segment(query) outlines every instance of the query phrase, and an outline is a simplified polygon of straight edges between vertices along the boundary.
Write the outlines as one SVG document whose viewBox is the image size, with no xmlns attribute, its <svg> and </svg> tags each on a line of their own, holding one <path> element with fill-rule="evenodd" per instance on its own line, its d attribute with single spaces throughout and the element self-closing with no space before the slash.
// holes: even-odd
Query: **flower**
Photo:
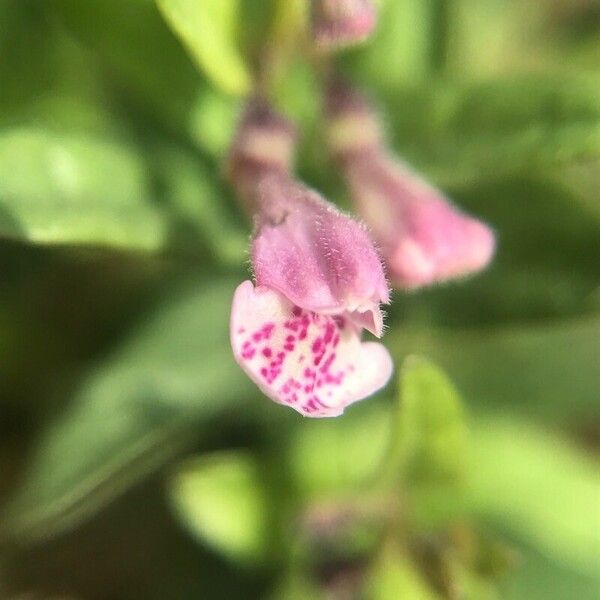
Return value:
<svg viewBox="0 0 600 600">
<path fill-rule="evenodd" d="M 393 370 L 391 357 L 383 345 L 376 342 L 361 342 L 360 329 L 342 315 L 327 315 L 300 308 L 279 292 L 265 285 L 255 287 L 251 281 L 244 281 L 235 291 L 232 308 L 230 333 L 234 356 L 242 368 L 266 395 L 276 402 L 291 407 L 304 416 L 317 417 L 333 417 L 342 414 L 345 407 L 372 394 L 387 383 Z"/>
<path fill-rule="evenodd" d="M 312 28 L 313 36 L 318 46 L 324 48 L 337 48 L 356 44 L 365 40 L 374 30 L 377 20 L 377 13 L 376 8 L 372 0 L 312 0 Z"/>
<path fill-rule="evenodd" d="M 330 88 L 327 101 L 329 145 L 349 187 L 352 199 L 357 211 L 369 226 L 383 254 L 393 284 L 400 289 L 414 289 L 468 275 L 485 268 L 491 261 L 495 248 L 495 238 L 491 229 L 485 224 L 459 210 L 437 189 L 429 184 L 403 162 L 389 155 L 384 143 L 379 119 L 364 97 L 354 90 L 337 81 Z"/>
<path fill-rule="evenodd" d="M 460 211 L 438 190 L 427 183 L 404 164 L 381 154 L 366 161 L 356 161 L 345 173 L 357 210 L 370 226 L 385 257 L 392 281 L 398 288 L 413 289 L 469 275 L 485 268 L 491 261 L 495 248 L 495 238 L 491 229 L 484 223 Z"/>
<path fill-rule="evenodd" d="M 323 314 L 342 314 L 379 337 L 383 329 L 383 320 L 380 303 L 389 303 L 389 289 L 380 259 L 366 230 L 362 225 L 339 211 L 317 193 L 287 176 L 274 174 L 263 178 L 260 185 L 259 211 L 256 217 L 256 231 L 252 243 L 252 262 L 256 282 L 278 290 L 297 305 L 305 309 Z"/>
<path fill-rule="evenodd" d="M 321 417 L 340 415 L 346 406 L 375 392 L 387 382 L 394 369 L 386 348 L 377 342 L 361 342 L 362 330 L 366 328 L 379 337 L 383 331 L 383 317 L 380 304 L 389 302 L 389 290 L 380 258 L 363 226 L 341 212 L 317 193 L 296 180 L 277 160 L 264 160 L 263 154 L 248 167 L 247 157 L 236 149 L 241 133 L 234 144 L 231 174 L 244 173 L 243 193 L 250 196 L 255 213 L 255 231 L 251 244 L 251 259 L 256 286 L 250 281 L 243 282 L 236 290 L 232 306 L 230 333 L 234 356 L 242 368 L 264 393 L 276 402 L 290 406 L 305 416 Z M 241 120 L 242 128 L 247 126 L 248 120 Z M 260 139 L 263 132 L 255 131 Z"/>
</svg>

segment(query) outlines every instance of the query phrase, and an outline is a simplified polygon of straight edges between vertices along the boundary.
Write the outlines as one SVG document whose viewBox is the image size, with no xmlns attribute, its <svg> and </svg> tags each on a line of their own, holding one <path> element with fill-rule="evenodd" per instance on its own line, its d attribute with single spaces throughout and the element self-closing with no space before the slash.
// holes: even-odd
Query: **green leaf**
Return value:
<svg viewBox="0 0 600 600">
<path fill-rule="evenodd" d="M 348 67 L 356 78 L 366 85 L 388 90 L 396 90 L 403 86 L 420 82 L 424 80 L 431 68 L 434 39 L 434 3 L 424 0 L 385 0 L 381 8 L 377 28 L 368 43 L 349 53 L 347 59 Z"/>
<path fill-rule="evenodd" d="M 113 140 L 74 134 L 60 134 L 36 128 L 16 128 L 0 132 L 0 233 L 6 237 L 39 243 L 82 244 L 153 250 L 160 247 L 164 240 L 164 224 L 160 215 L 153 206 L 145 166 L 131 147 Z"/>
<path fill-rule="evenodd" d="M 196 63 L 216 85 L 226 92 L 240 96 L 248 92 L 251 81 L 250 74 L 245 64 L 241 53 L 237 46 L 237 18 L 239 14 L 239 0 L 220 0 L 216 2 L 192 0 L 156 0 L 159 8 L 168 24 L 184 43 Z"/>
<path fill-rule="evenodd" d="M 597 526 L 600 477 L 596 463 L 556 435 L 551 435 L 537 428 L 515 420 L 498 417 L 478 420 L 472 430 L 473 453 L 470 465 L 469 501 L 473 510 L 478 514 L 500 525 L 547 557 L 579 572 L 598 576 L 598 549 L 600 545 L 600 530 Z"/>
<path fill-rule="evenodd" d="M 435 600 L 440 597 L 429 586 L 404 550 L 397 548 L 392 544 L 387 544 L 372 563 L 367 579 L 367 592 L 365 597 L 371 600 L 396 600 L 400 597 L 404 600 Z"/>
<path fill-rule="evenodd" d="M 22 486 L 0 521 L 2 535 L 19 541 L 30 542 L 49 537 L 75 525 L 92 514 L 147 473 L 161 465 L 206 428 L 208 422 L 227 411 L 244 412 L 248 407 L 239 399 L 248 396 L 248 383 L 231 356 L 228 339 L 229 306 L 233 290 L 232 282 L 213 282 L 211 286 L 188 286 L 176 292 L 147 316 L 146 320 L 124 340 L 121 347 L 89 374 L 75 394 L 69 407 L 45 432 L 31 458 L 28 471 Z"/>
<path fill-rule="evenodd" d="M 203 93 L 199 94 L 198 98 L 191 111 L 189 121 L 189 131 L 192 138 L 205 152 L 218 159 L 224 158 L 232 141 L 240 109 L 239 103 L 236 99 L 226 95 L 212 88 L 208 88 Z"/>
<path fill-rule="evenodd" d="M 268 600 L 305 600 L 309 598 L 312 600 L 326 600 L 328 597 L 325 591 L 320 589 L 318 585 L 309 574 L 302 571 L 297 565 L 293 565 L 290 570 L 281 581 L 277 583 L 272 593 L 267 596 Z"/>
<path fill-rule="evenodd" d="M 498 240 L 497 254 L 489 272 L 475 281 L 470 292 L 480 302 L 478 311 L 489 314 L 495 312 L 504 320 L 541 320 L 553 317 L 578 316 L 594 312 L 597 307 L 593 295 L 598 285 L 598 264 L 594 259 L 600 252 L 600 220 L 598 211 L 563 185 L 533 178 L 515 178 L 477 186 L 459 195 L 460 204 L 480 215 L 496 229 Z"/>
<path fill-rule="evenodd" d="M 261 559 L 268 550 L 269 530 L 269 506 L 266 489 L 264 489 L 258 462 L 246 453 L 228 451 L 201 457 L 188 461 L 180 466 L 170 482 L 169 489 L 170 497 L 177 514 L 188 530 L 200 540 L 233 559 L 245 562 L 253 562 Z"/>
<path fill-rule="evenodd" d="M 547 16 L 547 9 L 542 8 L 538 3 L 525 0 L 513 5 L 502 0 L 453 0 L 444 3 L 443 20 L 444 47 L 442 51 L 443 67 L 450 72 L 465 77 L 483 77 L 520 69 L 529 66 L 533 55 L 538 56 L 540 34 L 536 35 L 531 32 L 541 29 Z"/>
<path fill-rule="evenodd" d="M 530 546 L 525 546 L 521 543 L 519 550 L 519 568 L 514 569 L 511 574 L 498 583 L 502 600 L 562 600 L 566 598 L 577 598 L 577 600 L 597 600 L 599 583 L 597 573 L 583 574 L 543 555 Z M 501 531 L 506 536 L 506 530 Z"/>
<path fill-rule="evenodd" d="M 465 474 L 467 455 L 467 430 L 459 394 L 448 378 L 441 370 L 425 359 L 413 356 L 406 359 L 400 377 L 401 387 L 397 429 L 395 433 L 398 446 L 397 451 L 401 459 L 404 479 L 413 484 L 452 483 L 462 480 Z"/>
<path fill-rule="evenodd" d="M 192 155 L 173 147 L 161 148 L 156 157 L 157 171 L 162 174 L 164 191 L 172 213 L 181 228 L 191 228 L 196 235 L 201 238 L 218 261 L 237 267 L 245 262 L 248 243 L 248 231 L 243 229 L 240 224 L 236 223 L 225 205 L 224 191 L 220 190 L 205 165 L 194 159 Z M 176 231 L 176 241 L 182 243 L 184 237 L 183 232 Z"/>
<path fill-rule="evenodd" d="M 461 185 L 472 180 L 493 179 L 510 174 L 540 171 L 551 166 L 600 156 L 600 95 L 598 81 L 589 77 L 562 77 L 546 78 L 539 76 L 524 78 L 513 77 L 481 83 L 456 83 L 438 82 L 410 91 L 394 90 L 385 103 L 394 131 L 393 140 L 398 149 L 409 159 L 441 183 Z"/>
<path fill-rule="evenodd" d="M 404 330 L 387 336 L 386 341 L 396 359 L 414 352 L 430 357 L 450 373 L 472 409 L 493 408 L 500 410 L 510 410 L 546 421 L 585 421 L 597 413 L 596 399 L 600 391 L 600 373 L 597 368 L 600 334 L 600 318 L 596 316 L 590 318 L 553 322 L 546 324 L 504 327 L 461 332 L 446 330 Z"/>
<path fill-rule="evenodd" d="M 597 17 L 593 5 L 562 1 L 549 6 L 534 0 L 522 0 L 518 2 L 506 2 L 502 0 L 454 0 L 439 3 L 440 23 L 438 34 L 440 49 L 440 65 L 449 75 L 464 78 L 482 78 L 512 72 L 556 72 L 559 68 L 570 72 L 585 69 L 591 74 L 598 70 L 592 57 L 598 54 Z M 593 53 L 585 56 L 590 49 Z"/>
<path fill-rule="evenodd" d="M 571 165 L 551 175 L 551 179 L 562 185 L 573 194 L 573 198 L 577 200 L 586 210 L 589 216 L 593 218 L 596 223 L 600 224 L 600 200 L 597 195 L 596 191 L 600 188 L 600 171 L 598 168 L 599 160 L 584 163 Z"/>
<path fill-rule="evenodd" d="M 96 97 L 87 97 L 83 94 L 60 90 L 46 90 L 25 101 L 17 108 L 4 112 L 3 116 L 6 120 L 6 124 L 2 128 L 7 129 L 23 124 L 30 129 L 41 129 L 45 131 L 78 135 L 84 134 L 102 136 L 124 136 L 130 132 L 123 119 L 113 111 L 111 111 L 106 99 L 100 94 Z"/>
<path fill-rule="evenodd" d="M 78 0 L 57 0 L 54 4 L 58 15 L 74 38 L 88 50 L 99 68 L 110 73 L 111 84 L 118 89 L 136 114 L 157 118 L 165 129 L 188 132 L 190 115 L 197 100 L 207 88 L 206 83 L 165 23 L 155 3 L 150 0 L 123 1 L 119 0 L 96 0 L 82 3 Z"/>
<path fill-rule="evenodd" d="M 302 496 L 317 499 L 357 492 L 369 487 L 378 473 L 389 444 L 391 429 L 388 413 L 383 407 L 372 404 L 368 406 L 357 406 L 341 419 L 308 421 L 303 427 L 295 429 L 289 442 L 287 469 L 290 477 L 298 488 Z"/>
<path fill-rule="evenodd" d="M 460 597 L 470 600 L 500 600 L 505 597 L 500 595 L 494 581 L 487 577 L 484 577 L 467 567 L 455 556 L 450 556 L 447 560 L 447 567 L 449 574 L 448 578 L 453 589 L 460 590 Z"/>
<path fill-rule="evenodd" d="M 0 18 L 0 75 L 2 90 L 0 97 L 0 125 L 5 126 L 34 121 L 52 127 L 84 123 L 96 125 L 101 123 L 106 129 L 112 128 L 111 118 L 120 121 L 114 114 L 110 114 L 110 103 L 103 91 L 103 83 L 93 60 L 64 30 L 51 13 L 52 9 L 48 3 L 32 5 L 26 2 L 3 2 L 6 12 Z M 27 44 L 18 43 L 23 39 L 29 39 Z M 70 105 L 61 107 L 61 100 Z M 73 114 L 69 114 L 71 107 Z"/>
<path fill-rule="evenodd" d="M 400 378 L 400 399 L 391 453 L 388 459 L 387 470 L 393 470 L 392 477 L 401 479 L 403 488 L 410 498 L 415 520 L 428 524 L 441 522 L 455 516 L 455 511 L 460 508 L 468 457 L 468 436 L 460 397 L 457 391 L 445 374 L 431 363 L 419 357 L 411 356 L 405 360 Z"/>
</svg>

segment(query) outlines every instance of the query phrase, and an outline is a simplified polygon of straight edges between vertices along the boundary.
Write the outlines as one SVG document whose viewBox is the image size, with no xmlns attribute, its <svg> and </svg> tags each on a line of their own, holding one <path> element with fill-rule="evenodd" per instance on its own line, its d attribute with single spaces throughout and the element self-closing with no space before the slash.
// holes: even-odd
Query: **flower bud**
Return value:
<svg viewBox="0 0 600 600">
<path fill-rule="evenodd" d="M 358 222 L 342 213 L 318 194 L 288 177 L 275 174 L 263 179 L 260 186 L 259 210 L 256 219 L 256 232 L 251 247 L 252 263 L 257 284 L 276 289 L 301 308 L 323 314 L 345 314 L 358 325 L 380 336 L 383 329 L 383 319 L 379 304 L 389 302 L 389 290 L 380 258 L 365 228 Z"/>
<path fill-rule="evenodd" d="M 344 171 L 357 210 L 369 226 L 385 258 L 393 285 L 402 289 L 413 289 L 469 275 L 481 270 L 491 262 L 495 248 L 495 238 L 493 232 L 486 224 L 460 211 L 438 190 L 426 182 L 404 164 L 381 154 L 368 160 L 354 162 Z"/>
<path fill-rule="evenodd" d="M 375 110 L 361 93 L 341 81 L 330 82 L 326 100 L 328 142 L 332 156 L 341 169 L 357 211 L 369 227 L 387 264 L 389 275 L 394 286 L 403 289 L 412 289 L 468 275 L 484 268 L 491 261 L 495 247 L 494 234 L 485 224 L 461 212 L 438 190 L 430 185 L 401 161 L 389 155 L 384 139 L 381 122 Z"/>
</svg>

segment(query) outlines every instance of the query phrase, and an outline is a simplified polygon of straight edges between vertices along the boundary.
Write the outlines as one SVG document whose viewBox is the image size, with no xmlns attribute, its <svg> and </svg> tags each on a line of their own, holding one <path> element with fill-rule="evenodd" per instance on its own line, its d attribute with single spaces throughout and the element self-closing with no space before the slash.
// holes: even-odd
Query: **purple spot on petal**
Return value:
<svg viewBox="0 0 600 600">
<path fill-rule="evenodd" d="M 345 320 L 342 316 L 336 315 L 333 318 L 339 330 L 343 330 L 345 326 Z"/>
</svg>

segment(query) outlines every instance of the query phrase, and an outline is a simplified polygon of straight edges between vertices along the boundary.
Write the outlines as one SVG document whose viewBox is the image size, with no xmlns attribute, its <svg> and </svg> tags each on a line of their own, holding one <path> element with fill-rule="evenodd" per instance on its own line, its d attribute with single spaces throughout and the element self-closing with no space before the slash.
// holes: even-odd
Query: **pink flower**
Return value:
<svg viewBox="0 0 600 600">
<path fill-rule="evenodd" d="M 482 222 L 460 211 L 438 190 L 425 181 L 405 164 L 389 155 L 383 141 L 379 119 L 364 97 L 354 90 L 337 81 L 330 87 L 327 103 L 329 121 L 328 136 L 331 150 L 341 168 L 357 211 L 369 226 L 385 259 L 392 282 L 398 288 L 413 289 L 469 275 L 483 269 L 491 262 L 495 248 L 495 239 L 492 230 Z"/>
<path fill-rule="evenodd" d="M 252 162 L 249 170 L 245 152 L 238 152 L 234 143 L 232 174 L 244 173 L 243 193 L 250 195 L 255 212 L 255 231 L 251 245 L 251 255 L 256 287 L 249 281 L 242 283 L 235 292 L 232 308 L 230 333 L 234 355 L 239 364 L 264 393 L 276 402 L 290 406 L 305 416 L 338 416 L 346 406 L 375 392 L 387 382 L 393 370 L 392 360 L 382 344 L 361 342 L 363 327 L 380 336 L 383 330 L 383 318 L 380 304 L 389 302 L 389 290 L 380 259 L 364 227 L 338 210 L 318 194 L 292 178 L 285 168 L 272 159 Z M 263 136 L 258 130 L 252 135 Z"/>
<path fill-rule="evenodd" d="M 377 12 L 373 0 L 312 0 L 312 26 L 313 36 L 318 46 L 325 48 L 338 48 L 359 43 L 365 40 L 374 30 L 377 20 Z"/>
<path fill-rule="evenodd" d="M 392 281 L 398 288 L 413 289 L 469 275 L 486 267 L 492 259 L 495 248 L 495 239 L 492 230 L 482 222 L 460 211 L 435 188 L 430 185 L 399 161 L 381 155 L 364 161 L 357 161 L 348 166 L 345 173 L 357 210 L 370 226 L 385 257 Z"/>
<path fill-rule="evenodd" d="M 267 286 L 277 290 L 301 308 L 327 315 L 343 315 L 380 337 L 383 329 L 383 320 L 380 303 L 389 303 L 389 290 L 380 259 L 367 232 L 362 225 L 342 213 L 318 194 L 287 176 L 274 174 L 261 180 L 259 196 L 259 211 L 256 218 L 256 231 L 252 243 L 252 263 L 257 284 Z"/>
</svg>

